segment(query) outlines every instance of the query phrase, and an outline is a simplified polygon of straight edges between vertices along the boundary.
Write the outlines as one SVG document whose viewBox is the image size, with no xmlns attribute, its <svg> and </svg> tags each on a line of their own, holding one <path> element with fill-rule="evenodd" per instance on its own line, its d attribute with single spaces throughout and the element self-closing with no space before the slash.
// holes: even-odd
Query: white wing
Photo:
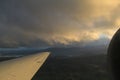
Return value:
<svg viewBox="0 0 120 80">
<path fill-rule="evenodd" d="M 31 55 L 24 57 L 11 60 L 0 62 L 0 80 L 31 80 L 32 78 L 38 70 L 42 65 L 48 56 L 49 54 L 48 52 L 44 52 L 42 53 Z"/>
</svg>

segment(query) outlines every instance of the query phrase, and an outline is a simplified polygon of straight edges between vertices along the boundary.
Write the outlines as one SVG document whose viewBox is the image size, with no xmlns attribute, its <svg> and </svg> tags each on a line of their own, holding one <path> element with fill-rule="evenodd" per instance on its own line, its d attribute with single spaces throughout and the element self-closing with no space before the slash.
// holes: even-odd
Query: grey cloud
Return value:
<svg viewBox="0 0 120 80">
<path fill-rule="evenodd" d="M 92 2 L 93 0 L 90 1 L 86 0 L 1 0 L 0 3 L 0 38 L 1 36 L 0 43 L 0 47 L 5 47 L 28 46 L 46 46 L 52 44 L 66 43 L 69 42 L 79 41 L 84 38 L 84 39 L 94 38 L 98 35 L 96 35 L 92 37 L 90 36 L 96 33 L 88 34 L 88 33 L 92 31 L 88 30 L 88 31 L 86 30 L 91 28 L 87 25 L 89 20 L 90 21 L 95 15 L 95 13 L 97 14 L 102 11 L 96 12 L 95 7 Z M 94 24 L 94 28 L 96 29 L 101 26 L 110 26 L 111 21 L 107 21 L 106 19 L 102 18 L 98 18 L 98 21 L 93 22 Z"/>
<path fill-rule="evenodd" d="M 76 7 L 76 2 L 72 0 L 24 0 L 5 0 L 0 2 L 0 20 L 1 24 L 0 28 L 1 40 L 0 42 L 2 43 L 1 46 L 5 44 L 6 45 L 21 46 L 21 44 L 27 45 L 31 42 L 35 43 L 35 41 L 40 39 L 40 41 L 44 41 L 44 38 L 51 36 L 52 38 L 52 34 L 60 34 L 64 35 L 65 29 L 67 29 L 68 24 L 69 20 L 66 16 L 70 15 L 72 12 L 73 14 Z M 39 41 L 40 45 L 42 44 Z M 72 28 L 73 30 L 73 27 Z"/>
</svg>

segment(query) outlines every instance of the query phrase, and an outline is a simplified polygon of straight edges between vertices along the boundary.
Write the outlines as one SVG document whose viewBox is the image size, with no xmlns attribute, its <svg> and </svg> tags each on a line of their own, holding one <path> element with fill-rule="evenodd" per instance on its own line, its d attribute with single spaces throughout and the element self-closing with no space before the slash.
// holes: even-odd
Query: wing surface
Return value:
<svg viewBox="0 0 120 80">
<path fill-rule="evenodd" d="M 31 80 L 32 78 L 38 70 L 42 65 L 47 58 L 49 54 L 49 52 L 44 52 L 36 54 L 23 57 L 19 58 L 6 61 L 0 62 L 0 80 Z"/>
</svg>

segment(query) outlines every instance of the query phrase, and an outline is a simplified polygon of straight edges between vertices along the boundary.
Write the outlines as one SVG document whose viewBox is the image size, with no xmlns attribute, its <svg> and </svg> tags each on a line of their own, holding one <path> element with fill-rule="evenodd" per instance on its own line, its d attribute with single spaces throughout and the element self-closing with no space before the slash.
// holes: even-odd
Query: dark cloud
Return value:
<svg viewBox="0 0 120 80">
<path fill-rule="evenodd" d="M 111 25 L 112 21 L 103 16 L 107 16 L 108 17 L 109 12 L 115 7 L 113 6 L 118 4 L 118 0 L 115 0 L 116 3 L 103 4 L 104 3 L 98 3 L 94 0 L 89 0 L 91 1 L 85 0 L 1 0 L 0 3 L 0 47 L 10 47 L 29 46 L 27 47 L 34 46 L 46 46 L 56 44 L 68 44 L 72 42 L 79 42 L 84 40 L 86 41 L 90 40 L 99 39 L 99 36 L 101 29 L 108 27 Z M 107 1 L 105 3 L 109 3 L 109 0 L 105 0 Z"/>
</svg>

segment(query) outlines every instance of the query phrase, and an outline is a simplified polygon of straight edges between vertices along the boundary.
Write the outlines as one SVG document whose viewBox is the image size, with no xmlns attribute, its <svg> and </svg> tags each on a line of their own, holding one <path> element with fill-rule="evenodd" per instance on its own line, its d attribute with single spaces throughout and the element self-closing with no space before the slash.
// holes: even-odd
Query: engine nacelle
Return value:
<svg viewBox="0 0 120 80">
<path fill-rule="evenodd" d="M 120 28 L 115 34 L 112 39 L 109 45 L 108 52 L 108 61 L 110 73 L 112 74 L 113 78 L 113 80 L 120 80 Z"/>
</svg>

